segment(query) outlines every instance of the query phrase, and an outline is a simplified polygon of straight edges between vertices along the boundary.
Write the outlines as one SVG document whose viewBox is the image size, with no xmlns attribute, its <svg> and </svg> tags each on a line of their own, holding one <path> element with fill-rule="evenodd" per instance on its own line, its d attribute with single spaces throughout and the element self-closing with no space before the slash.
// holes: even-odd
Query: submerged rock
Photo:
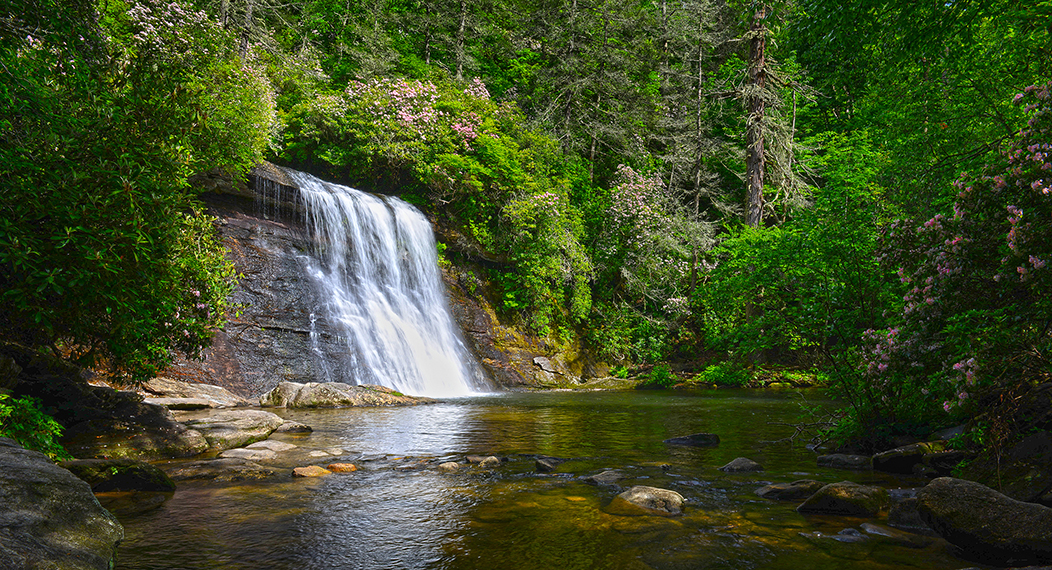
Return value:
<svg viewBox="0 0 1052 570">
<path fill-rule="evenodd" d="M 207 460 L 194 462 L 180 466 L 169 472 L 169 476 L 174 480 L 213 480 L 217 482 L 235 482 L 266 479 L 275 476 L 278 472 L 243 458 L 219 458 L 221 459 Z"/>
<path fill-rule="evenodd" d="M 223 451 L 219 455 L 220 458 L 236 458 L 254 462 L 271 460 L 277 458 L 277 453 L 271 450 L 265 449 L 234 448 Z"/>
<path fill-rule="evenodd" d="M 456 462 L 444 462 L 437 466 L 438 470 L 446 472 L 453 472 L 459 470 L 460 464 Z"/>
<path fill-rule="evenodd" d="M 845 454 L 829 454 L 817 457 L 817 465 L 820 467 L 826 467 L 839 469 L 858 470 L 867 470 L 872 468 L 872 458 L 869 456 Z"/>
<path fill-rule="evenodd" d="M 755 494 L 761 497 L 774 500 L 790 501 L 807 499 L 827 484 L 813 480 L 798 480 L 790 483 L 776 483 L 764 486 L 755 490 Z"/>
<path fill-rule="evenodd" d="M 263 449 L 275 452 L 283 452 L 298 448 L 298 446 L 288 443 L 269 439 L 257 442 L 256 442 L 246 446 L 247 449 Z"/>
<path fill-rule="evenodd" d="M 738 457 L 725 465 L 717 469 L 727 473 L 759 472 L 764 470 L 763 466 L 753 460 L 743 457 Z"/>
<path fill-rule="evenodd" d="M 325 468 L 334 473 L 345 473 L 354 472 L 358 470 L 357 466 L 353 464 L 347 463 L 331 463 Z"/>
<path fill-rule="evenodd" d="M 277 433 L 286 433 L 299 435 L 312 433 L 314 429 L 307 425 L 297 422 L 287 420 L 274 431 Z"/>
<path fill-rule="evenodd" d="M 87 483 L 74 476 L 71 472 L 56 465 L 41 453 L 23 449 L 10 439 L 0 437 L 0 567 L 15 569 L 96 570 L 108 570 L 113 567 L 116 548 L 124 536 L 122 526 L 111 514 L 100 506 Z"/>
<path fill-rule="evenodd" d="M 543 472 L 545 473 L 553 471 L 561 464 L 569 460 L 566 459 L 546 456 L 545 456 L 536 458 L 535 463 L 535 467 L 538 472 Z"/>
<path fill-rule="evenodd" d="M 607 470 L 594 475 L 582 477 L 581 480 L 586 483 L 598 486 L 616 486 L 619 481 L 624 478 L 624 474 L 619 470 Z"/>
<path fill-rule="evenodd" d="M 612 514 L 633 516 L 646 515 L 673 516 L 681 514 L 684 500 L 680 494 L 670 490 L 646 486 L 634 486 L 613 499 L 606 510 Z"/>
<path fill-rule="evenodd" d="M 715 447 L 720 445 L 720 439 L 718 435 L 709 433 L 698 433 L 690 435 L 675 437 L 664 440 L 665 444 L 698 447 Z"/>
<path fill-rule="evenodd" d="M 94 492 L 133 491 L 170 492 L 176 490 L 176 485 L 167 474 L 159 468 L 143 461 L 128 459 L 79 459 L 60 463 L 61 467 L 67 469 L 80 479 L 88 483 Z"/>
<path fill-rule="evenodd" d="M 1052 509 L 1040 505 L 1014 500 L 981 484 L 960 479 L 944 477 L 936 479 L 918 492 L 918 510 L 922 518 L 934 531 L 951 543 L 968 553 L 984 561 L 997 564 L 1046 563 L 1052 562 Z"/>
<path fill-rule="evenodd" d="M 865 522 L 860 525 L 863 531 L 868 534 L 879 538 L 883 541 L 900 546 L 904 546 L 910 548 L 924 548 L 930 545 L 933 541 L 933 539 L 916 535 L 911 533 L 904 532 L 873 523 Z"/>
<path fill-rule="evenodd" d="M 889 497 L 887 491 L 881 487 L 861 485 L 851 482 L 843 481 L 824 486 L 797 508 L 797 512 L 804 513 L 827 514 L 847 516 L 874 517 L 889 506 Z"/>
</svg>

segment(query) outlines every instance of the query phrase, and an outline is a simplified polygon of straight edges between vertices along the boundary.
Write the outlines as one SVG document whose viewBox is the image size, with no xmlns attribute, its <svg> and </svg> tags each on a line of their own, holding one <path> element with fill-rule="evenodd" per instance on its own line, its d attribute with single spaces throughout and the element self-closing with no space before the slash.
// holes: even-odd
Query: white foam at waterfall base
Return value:
<svg viewBox="0 0 1052 570">
<path fill-rule="evenodd" d="M 419 210 L 398 198 L 377 196 L 329 182 L 301 172 L 285 169 L 289 177 L 298 185 L 306 211 L 306 224 L 315 252 L 307 259 L 308 272 L 321 288 L 325 306 L 319 308 L 335 334 L 346 343 L 351 376 L 358 384 L 375 384 L 389 387 L 403 393 L 433 397 L 455 397 L 490 391 L 480 368 L 465 345 L 451 316 L 437 264 L 436 246 L 430 224 Z"/>
</svg>

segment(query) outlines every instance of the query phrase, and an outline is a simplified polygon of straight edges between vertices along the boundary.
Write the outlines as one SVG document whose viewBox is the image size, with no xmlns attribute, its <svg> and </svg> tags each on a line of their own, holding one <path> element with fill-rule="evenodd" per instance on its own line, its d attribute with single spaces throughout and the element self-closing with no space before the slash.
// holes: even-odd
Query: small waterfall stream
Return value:
<svg viewBox="0 0 1052 570">
<path fill-rule="evenodd" d="M 299 188 L 299 201 L 304 205 L 306 227 L 314 252 L 305 258 L 306 270 L 322 292 L 323 305 L 311 319 L 311 337 L 316 340 L 315 319 L 327 321 L 329 333 L 336 334 L 346 345 L 349 357 L 338 365 L 352 368 L 342 372 L 357 383 L 383 385 L 407 394 L 435 397 L 456 397 L 490 390 L 479 365 L 465 345 L 451 315 L 437 263 L 436 246 L 430 224 L 418 209 L 397 198 L 376 196 L 289 169 L 281 169 Z M 326 363 L 322 365 L 327 375 L 333 363 Z"/>
</svg>

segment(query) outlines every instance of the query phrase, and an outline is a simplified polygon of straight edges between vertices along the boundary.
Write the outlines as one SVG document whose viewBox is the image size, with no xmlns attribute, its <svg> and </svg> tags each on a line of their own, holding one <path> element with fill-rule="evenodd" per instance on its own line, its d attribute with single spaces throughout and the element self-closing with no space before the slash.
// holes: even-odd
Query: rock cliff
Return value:
<svg viewBox="0 0 1052 570">
<path fill-rule="evenodd" d="M 301 221 L 302 215 L 296 189 L 280 169 L 264 164 L 254 170 L 246 185 L 236 185 L 211 176 L 196 180 L 199 186 L 208 190 L 201 197 L 218 221 L 221 236 L 241 277 L 232 301 L 238 308 L 224 331 L 217 334 L 202 361 L 179 360 L 164 376 L 185 381 L 219 385 L 246 397 L 257 397 L 283 382 L 299 383 L 333 381 L 354 382 L 342 371 L 349 369 L 346 345 L 333 333 L 325 319 L 319 292 L 303 270 L 309 247 Z M 450 296 L 452 312 L 469 345 L 492 380 L 502 387 L 517 388 L 573 386 L 583 378 L 600 375 L 575 348 L 557 347 L 500 319 L 493 307 L 476 256 L 463 255 L 458 263 L 443 268 L 443 278 Z M 465 246 L 440 232 L 438 239 L 460 250 Z"/>
</svg>

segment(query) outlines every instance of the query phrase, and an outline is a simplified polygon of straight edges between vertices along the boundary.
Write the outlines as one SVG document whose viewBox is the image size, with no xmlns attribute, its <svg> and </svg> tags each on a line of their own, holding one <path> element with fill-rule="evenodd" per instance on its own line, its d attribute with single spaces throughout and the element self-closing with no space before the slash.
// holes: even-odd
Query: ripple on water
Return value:
<svg viewBox="0 0 1052 570">
<path fill-rule="evenodd" d="M 805 517 L 795 512 L 795 504 L 758 499 L 752 492 L 765 483 L 809 478 L 830 482 L 842 480 L 910 487 L 924 481 L 817 467 L 814 454 L 801 446 L 763 444 L 791 435 L 798 409 L 788 392 L 770 394 L 721 390 L 689 393 L 512 394 L 458 400 L 408 408 L 282 411 L 282 416 L 314 426 L 314 433 L 294 439 L 302 451 L 339 448 L 341 459 L 357 463 L 359 471 L 310 480 L 285 478 L 249 484 L 183 483 L 169 501 L 153 511 L 122 517 L 127 536 L 119 551 L 118 569 L 253 569 L 293 570 L 406 568 L 461 570 L 492 568 L 499 570 L 801 568 L 820 570 L 916 568 L 953 569 L 969 565 L 952 557 L 943 541 L 918 551 L 873 540 L 850 544 L 816 537 L 858 526 L 863 521 L 832 517 Z M 618 516 L 603 510 L 620 490 L 636 484 L 670 488 L 686 498 L 682 517 Z M 663 439 L 698 432 L 719 433 L 721 446 L 704 449 L 664 445 Z M 448 474 L 434 469 L 439 462 L 463 460 L 469 454 L 501 456 L 508 460 L 493 469 L 466 464 Z M 761 462 L 765 472 L 727 475 L 715 469 L 740 455 Z M 620 487 L 587 485 L 577 477 L 621 469 Z M 550 474 L 537 474 L 533 461 L 538 454 L 569 459 Z"/>
</svg>

